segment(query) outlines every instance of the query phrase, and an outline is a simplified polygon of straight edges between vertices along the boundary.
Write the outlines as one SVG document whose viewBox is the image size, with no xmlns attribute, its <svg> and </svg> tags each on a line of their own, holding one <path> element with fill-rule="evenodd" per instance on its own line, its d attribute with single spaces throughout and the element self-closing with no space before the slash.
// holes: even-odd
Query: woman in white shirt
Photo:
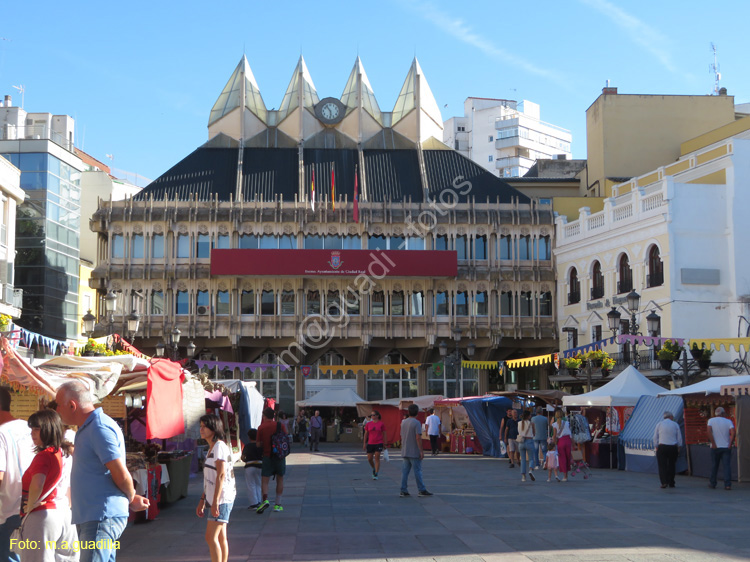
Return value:
<svg viewBox="0 0 750 562">
<path fill-rule="evenodd" d="M 200 418 L 200 434 L 202 439 L 206 440 L 210 447 L 206 459 L 203 471 L 204 477 L 204 492 L 196 509 L 197 516 L 203 517 L 205 508 L 209 509 L 205 538 L 209 547 L 211 562 L 227 562 L 229 553 L 226 528 L 236 495 L 236 490 L 231 449 L 225 442 L 223 425 L 219 417 L 215 415 L 205 415 Z"/>
<path fill-rule="evenodd" d="M 567 481 L 568 471 L 569 473 L 572 458 L 571 453 L 572 445 L 570 423 L 564 419 L 562 410 L 558 409 L 555 413 L 555 421 L 552 425 L 554 432 L 553 438 L 556 444 L 558 455 L 559 471 L 563 473 L 563 482 Z"/>
<path fill-rule="evenodd" d="M 527 472 L 531 481 L 535 481 L 535 477 L 532 471 L 534 464 L 534 453 L 535 449 L 533 440 L 535 433 L 534 425 L 530 421 L 531 415 L 529 411 L 523 411 L 522 418 L 518 426 L 518 432 L 519 450 L 522 479 L 525 483 Z"/>
</svg>

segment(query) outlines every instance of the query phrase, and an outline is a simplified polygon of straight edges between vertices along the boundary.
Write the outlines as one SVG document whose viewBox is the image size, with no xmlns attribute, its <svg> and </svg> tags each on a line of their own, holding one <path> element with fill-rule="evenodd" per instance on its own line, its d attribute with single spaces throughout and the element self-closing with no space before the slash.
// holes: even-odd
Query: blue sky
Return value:
<svg viewBox="0 0 750 562">
<path fill-rule="evenodd" d="M 433 0 L 383 0 L 379 2 L 326 2 L 150 1 L 127 2 L 13 2 L 3 8 L 0 23 L 0 95 L 11 94 L 17 106 L 22 98 L 13 85 L 25 87 L 25 110 L 70 115 L 76 119 L 76 145 L 115 168 L 154 179 L 207 140 L 207 120 L 211 108 L 244 52 L 247 56 L 268 109 L 278 107 L 300 54 L 304 56 L 320 97 L 340 96 L 357 54 L 361 57 L 382 110 L 391 111 L 415 53 L 445 118 L 461 114 L 466 96 L 532 100 L 540 105 L 542 119 L 572 131 L 574 157 L 585 158 L 585 110 L 596 99 L 608 78 L 620 93 L 706 95 L 713 89 L 711 41 L 717 46 L 722 82 L 737 103 L 750 102 L 750 69 L 747 24 L 750 4 L 743 1 L 706 2 L 583 0 L 526 2 L 480 1 L 462 3 Z"/>
</svg>

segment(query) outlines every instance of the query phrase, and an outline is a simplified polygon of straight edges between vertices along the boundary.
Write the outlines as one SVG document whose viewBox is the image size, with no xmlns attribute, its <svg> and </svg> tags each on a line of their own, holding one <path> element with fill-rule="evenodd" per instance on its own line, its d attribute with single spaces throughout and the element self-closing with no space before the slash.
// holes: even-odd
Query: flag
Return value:
<svg viewBox="0 0 750 562">
<path fill-rule="evenodd" d="M 314 170 L 313 168 L 312 174 L 311 195 L 311 200 L 312 210 L 315 211 L 315 181 L 314 183 L 315 177 Z"/>
<path fill-rule="evenodd" d="M 355 166 L 355 183 L 354 187 L 353 208 L 353 218 L 355 222 L 359 222 L 358 194 L 358 182 L 357 169 Z"/>
<path fill-rule="evenodd" d="M 335 182 L 334 169 L 332 165 L 331 176 L 331 192 L 332 206 L 332 210 L 335 211 L 335 197 L 336 199 L 335 190 Z"/>
</svg>

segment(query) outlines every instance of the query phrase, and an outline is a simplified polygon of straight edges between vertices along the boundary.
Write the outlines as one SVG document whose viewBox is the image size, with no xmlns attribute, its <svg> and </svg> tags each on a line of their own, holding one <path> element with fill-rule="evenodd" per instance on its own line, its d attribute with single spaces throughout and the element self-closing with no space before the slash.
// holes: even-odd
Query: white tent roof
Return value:
<svg viewBox="0 0 750 562">
<path fill-rule="evenodd" d="M 706 380 L 681 388 L 668 391 L 663 391 L 658 395 L 681 395 L 698 393 L 707 395 L 720 393 L 721 387 L 725 385 L 735 385 L 750 384 L 750 375 L 736 375 L 738 376 L 718 377 L 712 377 Z"/>
<path fill-rule="evenodd" d="M 313 396 L 305 400 L 295 402 L 297 406 L 306 407 L 356 407 L 357 402 L 363 402 L 363 400 L 357 393 L 350 389 L 324 389 Z"/>
<path fill-rule="evenodd" d="M 664 388 L 650 381 L 631 365 L 629 366 L 610 382 L 591 392 L 579 395 L 563 396 L 563 406 L 634 406 L 642 395 L 654 396 L 663 392 Z"/>
</svg>

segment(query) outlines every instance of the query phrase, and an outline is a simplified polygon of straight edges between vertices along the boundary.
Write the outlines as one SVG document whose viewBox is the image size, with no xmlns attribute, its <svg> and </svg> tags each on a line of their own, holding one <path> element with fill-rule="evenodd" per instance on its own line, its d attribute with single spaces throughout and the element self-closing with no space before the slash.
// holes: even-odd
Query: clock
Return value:
<svg viewBox="0 0 750 562">
<path fill-rule="evenodd" d="M 315 114 L 317 118 L 325 124 L 332 125 L 340 122 L 344 118 L 346 108 L 339 99 L 329 97 L 322 100 L 315 106 Z"/>
</svg>

